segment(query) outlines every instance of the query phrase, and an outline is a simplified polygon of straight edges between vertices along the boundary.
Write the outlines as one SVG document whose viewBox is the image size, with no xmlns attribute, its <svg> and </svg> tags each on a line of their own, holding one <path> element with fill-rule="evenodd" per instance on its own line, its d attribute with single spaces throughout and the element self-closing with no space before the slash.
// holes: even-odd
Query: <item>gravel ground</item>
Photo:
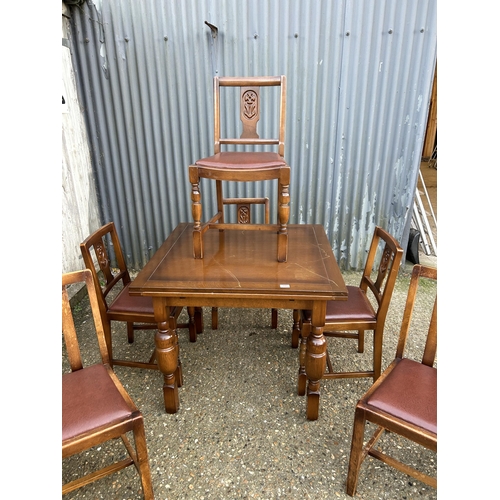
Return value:
<svg viewBox="0 0 500 500">
<path fill-rule="evenodd" d="M 144 416 L 153 486 L 156 499 L 319 499 L 346 499 L 345 489 L 355 404 L 370 385 L 370 379 L 326 380 L 322 382 L 319 419 L 311 422 L 306 419 L 306 398 L 296 395 L 296 377 L 298 366 L 298 351 L 291 348 L 292 311 L 279 311 L 278 330 L 270 329 L 270 311 L 258 309 L 219 309 L 219 330 L 213 331 L 210 326 L 210 311 L 204 310 L 205 329 L 196 343 L 190 343 L 186 329 L 178 333 L 185 385 L 179 389 L 180 409 L 176 415 L 165 414 L 163 404 L 161 375 L 156 371 L 116 367 L 115 371 Z M 437 491 L 369 457 L 362 464 L 356 497 L 366 500 L 385 499 L 437 499 Z M 64 499 L 133 499 L 142 498 L 137 472 L 130 468 L 66 495 Z M 126 454 L 119 440 L 62 461 L 63 483 L 104 464 L 111 458 L 122 458 Z M 411 269 L 409 262 L 399 276 L 386 323 L 383 366 L 387 366 L 394 355 Z M 436 475 L 437 459 L 435 454 L 397 436 L 386 436 L 380 446 L 420 469 Z M 367 333 L 365 354 L 357 354 L 355 340 L 328 339 L 329 352 L 335 365 L 347 369 L 351 366 L 369 366 L 371 355 L 371 333 Z M 150 331 L 137 332 L 135 344 L 127 345 L 124 325 L 115 324 L 114 347 L 117 353 L 148 359 L 154 344 Z M 75 306 L 75 323 L 82 328 L 81 347 L 88 364 L 96 361 L 96 345 L 87 298 Z M 418 313 L 410 348 L 411 352 L 422 349 L 436 287 L 430 283 L 422 297 L 422 314 Z M 360 273 L 344 273 L 346 284 L 359 284 Z M 68 370 L 63 346 L 63 372 Z"/>
</svg>

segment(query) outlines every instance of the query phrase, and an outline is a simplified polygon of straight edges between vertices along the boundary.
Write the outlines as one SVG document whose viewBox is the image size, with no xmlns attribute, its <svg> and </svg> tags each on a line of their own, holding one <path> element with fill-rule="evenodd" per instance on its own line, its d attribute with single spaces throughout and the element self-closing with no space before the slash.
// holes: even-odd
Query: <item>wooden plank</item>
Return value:
<svg viewBox="0 0 500 500">
<path fill-rule="evenodd" d="M 437 65 L 436 63 L 430 106 L 429 114 L 426 133 L 423 150 L 422 157 L 423 161 L 428 161 L 431 157 L 434 149 L 437 132 Z"/>
</svg>

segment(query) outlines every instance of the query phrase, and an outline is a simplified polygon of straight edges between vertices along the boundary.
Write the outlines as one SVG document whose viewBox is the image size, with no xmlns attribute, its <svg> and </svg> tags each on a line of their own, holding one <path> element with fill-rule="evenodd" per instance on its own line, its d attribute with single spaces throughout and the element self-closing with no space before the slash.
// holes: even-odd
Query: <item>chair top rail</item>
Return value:
<svg viewBox="0 0 500 500">
<path fill-rule="evenodd" d="M 254 85 L 261 86 L 279 86 L 282 82 L 284 80 L 284 76 L 263 76 L 261 77 L 215 77 L 218 81 L 220 86 L 250 86 Z"/>
</svg>

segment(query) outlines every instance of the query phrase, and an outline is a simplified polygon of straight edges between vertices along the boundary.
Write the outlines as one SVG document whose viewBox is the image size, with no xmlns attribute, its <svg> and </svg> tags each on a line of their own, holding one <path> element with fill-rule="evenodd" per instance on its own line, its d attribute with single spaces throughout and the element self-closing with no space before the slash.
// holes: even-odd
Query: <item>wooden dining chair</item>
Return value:
<svg viewBox="0 0 500 500">
<path fill-rule="evenodd" d="M 71 371 L 62 375 L 62 455 L 63 459 L 97 446 L 116 438 L 121 438 L 128 453 L 127 458 L 63 484 L 62 489 L 63 495 L 134 464 L 140 477 L 144 498 L 148 500 L 154 498 L 142 415 L 112 370 L 110 364 L 96 291 L 91 271 L 87 269 L 62 275 L 62 327 L 66 349 Z M 85 282 L 93 316 L 102 363 L 93 364 L 84 367 L 79 346 L 78 339 L 67 289 L 68 285 Z M 133 435 L 134 447 L 128 437 L 129 432 Z"/>
<path fill-rule="evenodd" d="M 422 358 L 420 362 L 404 356 L 406 347 L 419 284 L 426 280 L 437 280 L 437 269 L 415 264 L 411 277 L 395 359 L 360 400 L 356 405 L 347 482 L 347 495 L 355 496 L 360 469 L 365 458 L 369 455 L 430 486 L 437 488 L 437 479 L 408 465 L 374 447 L 385 431 L 397 434 L 430 450 L 437 451 L 437 369 L 434 365 L 437 348 L 437 297 L 435 299 Z M 368 421 L 377 426 L 372 436 L 364 446 L 365 426 Z"/>
<path fill-rule="evenodd" d="M 153 304 L 151 297 L 133 296 L 129 294 L 129 288 L 131 281 L 115 226 L 113 222 L 109 222 L 90 235 L 81 243 L 80 247 L 85 266 L 91 270 L 96 288 L 99 307 L 103 321 L 106 341 L 108 348 L 111 367 L 115 365 L 152 369 L 159 369 L 155 360 L 155 349 L 148 362 L 113 358 L 111 325 L 111 321 L 126 322 L 128 342 L 133 343 L 135 330 L 157 330 L 157 324 L 154 318 Z M 203 332 L 203 320 L 202 307 L 197 308 L 188 308 L 188 322 L 176 324 L 178 328 L 189 328 L 190 342 L 196 342 L 197 334 Z M 183 307 L 172 307 L 170 311 L 170 317 L 176 321 Z M 114 252 L 118 268 L 116 270 L 111 267 L 110 249 Z"/>
<path fill-rule="evenodd" d="M 357 339 L 359 353 L 364 352 L 364 335 L 366 330 L 373 330 L 373 366 L 371 370 L 365 371 L 335 372 L 327 349 L 327 370 L 322 377 L 326 379 L 373 377 L 374 382 L 381 374 L 383 334 L 386 318 L 400 266 L 403 250 L 394 237 L 380 227 L 376 227 L 373 235 L 366 262 L 359 286 L 347 286 L 348 294 L 348 301 L 327 301 L 325 324 L 323 333 L 325 337 L 335 337 L 353 339 Z M 311 311 L 302 311 L 298 328 L 294 317 L 294 325 L 292 333 L 292 346 L 297 348 L 301 332 L 305 327 L 310 332 L 311 318 Z M 299 389 L 299 394 L 303 395 L 305 391 L 302 383 Z M 379 257 L 379 266 L 374 266 L 378 253 Z M 302 342 L 306 342 L 303 335 Z M 306 346 L 301 347 L 302 352 Z"/>
<path fill-rule="evenodd" d="M 286 76 L 269 77 L 214 77 L 214 155 L 199 160 L 189 166 L 189 176 L 192 187 L 192 213 L 194 221 L 193 238 L 193 252 L 195 258 L 203 258 L 203 237 L 206 231 L 211 229 L 228 230 L 232 229 L 263 230 L 275 231 L 277 235 L 277 260 L 286 263 L 288 246 L 289 194 L 290 168 L 284 158 L 286 111 Z M 267 181 L 278 179 L 277 206 L 277 224 L 270 224 L 269 198 L 225 197 L 223 193 L 223 182 L 246 182 Z M 257 130 L 257 125 L 263 112 L 261 108 L 262 97 L 266 93 L 267 112 L 265 116 L 272 116 L 271 106 L 273 96 L 268 94 L 267 87 L 279 87 L 279 98 L 276 102 L 277 134 L 271 138 L 261 137 Z M 202 222 L 203 211 L 200 184 L 202 178 L 215 180 L 216 190 L 217 213 L 206 222 Z M 242 134 L 222 134 L 230 126 L 221 122 L 221 116 L 229 117 L 234 110 L 234 123 L 241 119 L 242 127 Z M 252 207 L 256 205 L 264 205 L 264 224 L 252 223 Z M 231 108 L 229 104 L 231 95 L 221 95 L 221 88 L 237 88 L 237 106 Z M 227 222 L 224 207 L 236 206 L 235 222 Z M 212 328 L 217 329 L 217 308 L 212 309 Z M 277 328 L 277 310 L 272 309 L 272 328 Z M 227 146 L 232 150 L 222 151 Z M 269 151 L 273 147 L 278 151 Z M 233 121 L 228 117 L 227 123 Z M 221 108 L 227 110 L 221 113 Z"/>
</svg>

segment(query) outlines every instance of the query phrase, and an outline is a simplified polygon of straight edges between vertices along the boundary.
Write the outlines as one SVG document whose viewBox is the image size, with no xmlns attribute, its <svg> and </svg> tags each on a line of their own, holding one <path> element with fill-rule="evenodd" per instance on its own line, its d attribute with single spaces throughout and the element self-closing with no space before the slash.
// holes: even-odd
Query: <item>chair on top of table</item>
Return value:
<svg viewBox="0 0 500 500">
<path fill-rule="evenodd" d="M 282 76 L 234 77 L 214 77 L 214 152 L 212 156 L 200 159 L 189 167 L 189 176 L 192 187 L 192 212 L 194 221 L 193 240 L 193 252 L 195 258 L 203 258 L 203 240 L 205 232 L 210 229 L 229 230 L 233 229 L 264 230 L 275 231 L 277 235 L 277 260 L 284 263 L 287 259 L 288 242 L 289 196 L 290 168 L 284 158 L 286 109 L 286 77 Z M 270 224 L 269 205 L 269 198 L 225 197 L 223 193 L 223 182 L 251 182 L 264 181 L 278 179 L 277 206 L 277 224 Z M 267 87 L 279 87 L 279 96 L 277 100 L 277 136 L 270 138 L 261 137 L 257 131 L 257 124 L 261 116 L 271 116 L 270 106 L 273 101 Z M 216 183 L 217 213 L 206 222 L 202 222 L 203 211 L 200 184 L 200 178 L 213 179 Z M 233 116 L 227 111 L 221 113 L 221 108 L 230 101 L 230 92 L 221 93 L 221 88 L 234 87 L 238 89 L 237 97 L 239 114 Z M 229 138 L 222 133 L 230 127 L 225 122 L 231 123 L 231 117 L 242 121 L 242 133 L 238 138 L 236 133 Z M 264 224 L 252 223 L 252 205 L 264 205 Z M 230 205 L 236 205 L 237 209 L 236 222 L 231 223 L 226 221 L 224 207 Z M 212 308 L 212 327 L 217 328 L 217 308 Z M 277 311 L 272 309 L 272 327 L 277 329 Z M 265 101 L 267 106 L 266 115 L 261 109 L 261 101 Z M 229 146 L 232 151 L 223 151 L 223 146 Z M 271 146 L 277 147 L 277 151 L 268 151 Z M 228 119 L 221 123 L 221 116 Z M 228 103 L 227 109 L 231 109 Z"/>
<path fill-rule="evenodd" d="M 327 349 L 327 370 L 323 375 L 323 379 L 373 377 L 374 382 L 381 374 L 383 335 L 386 317 L 389 308 L 403 253 L 402 249 L 394 237 L 380 227 L 376 227 L 373 235 L 366 262 L 359 286 L 347 286 L 348 294 L 348 301 L 327 301 L 325 324 L 323 333 L 325 337 L 333 337 L 357 339 L 359 353 L 364 352 L 364 330 L 373 330 L 373 366 L 371 370 L 365 371 L 335 372 Z M 310 329 L 311 317 L 310 311 L 301 311 L 300 326 L 295 321 L 292 336 L 292 346 L 297 347 L 301 330 L 306 328 Z M 299 395 L 305 395 L 305 376 L 299 378 Z M 382 250 L 378 267 L 374 265 L 377 253 Z M 300 350 L 305 352 L 305 344 Z"/>
<path fill-rule="evenodd" d="M 144 427 L 143 416 L 129 396 L 109 365 L 109 359 L 96 292 L 91 271 L 87 269 L 62 275 L 62 326 L 71 372 L 62 374 L 62 455 L 63 459 L 90 449 L 116 438 L 121 438 L 130 457 L 128 457 L 66 483 L 61 487 L 63 495 L 134 464 L 140 477 L 143 494 L 146 500 L 154 499 Z M 80 282 L 85 282 L 90 302 L 101 359 L 100 363 L 84 366 L 80 350 L 67 287 Z M 133 447 L 127 436 L 129 432 L 133 432 Z"/>
<path fill-rule="evenodd" d="M 361 397 L 356 406 L 347 482 L 347 493 L 353 497 L 356 492 L 360 468 L 364 459 L 369 455 L 437 489 L 437 479 L 404 463 L 399 460 L 380 451 L 375 446 L 385 431 L 399 435 L 433 451 L 437 451 L 437 369 L 434 365 L 437 348 L 437 295 L 434 303 L 422 357 L 419 361 L 404 356 L 419 285 L 424 281 L 437 280 L 437 269 L 415 264 L 411 277 L 395 359 L 365 394 Z M 368 442 L 363 446 L 366 422 L 372 422 L 376 428 Z M 370 478 L 370 488 L 375 485 Z"/>
<path fill-rule="evenodd" d="M 158 369 L 155 359 L 155 349 L 148 362 L 114 358 L 112 344 L 111 325 L 112 321 L 126 322 L 128 342 L 133 343 L 135 330 L 157 330 L 157 324 L 154 318 L 153 303 L 151 297 L 133 296 L 128 293 L 131 280 L 114 222 L 109 222 L 90 235 L 81 243 L 80 247 L 84 262 L 86 267 L 91 270 L 96 288 L 99 308 L 103 321 L 105 335 L 111 366 L 116 365 L 152 369 Z M 202 312 L 201 308 L 188 308 L 189 319 L 187 323 L 178 323 L 177 328 L 189 328 L 190 341 L 195 342 L 197 334 L 203 332 L 203 321 Z M 176 320 L 182 311 L 182 307 L 171 307 L 170 317 Z M 115 271 L 111 268 L 111 261 L 109 253 L 112 248 L 119 268 Z M 99 280 L 98 271 L 102 271 L 103 285 Z M 180 379 L 178 385 L 183 385 Z"/>
</svg>

